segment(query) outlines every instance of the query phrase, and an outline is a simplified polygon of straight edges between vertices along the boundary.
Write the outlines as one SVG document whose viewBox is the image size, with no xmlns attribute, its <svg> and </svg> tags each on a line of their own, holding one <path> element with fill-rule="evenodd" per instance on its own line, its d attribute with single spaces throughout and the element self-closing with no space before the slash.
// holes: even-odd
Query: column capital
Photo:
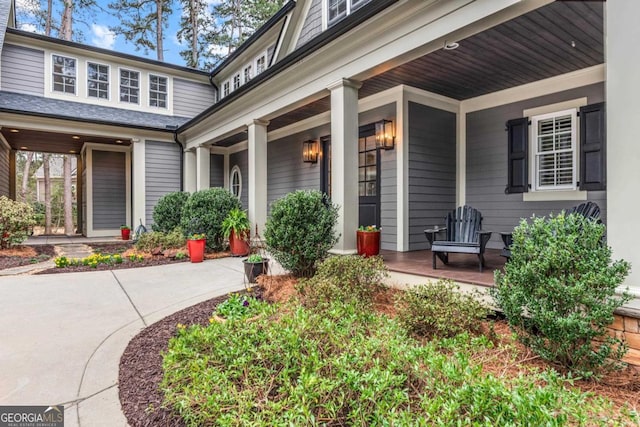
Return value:
<svg viewBox="0 0 640 427">
<path fill-rule="evenodd" d="M 327 89 L 331 91 L 338 89 L 342 87 L 348 87 L 353 88 L 357 90 L 358 89 L 362 86 L 362 82 L 361 82 L 354 80 L 343 78 L 333 83 L 332 83 L 327 86 Z"/>
<path fill-rule="evenodd" d="M 131 138 L 131 142 L 133 143 L 137 143 L 141 142 L 141 139 L 139 138 Z"/>
<path fill-rule="evenodd" d="M 248 127 L 253 125 L 260 126 L 265 126 L 265 127 L 269 125 L 270 121 L 266 120 L 258 119 L 253 119 L 253 121 L 246 125 L 248 126 Z"/>
</svg>

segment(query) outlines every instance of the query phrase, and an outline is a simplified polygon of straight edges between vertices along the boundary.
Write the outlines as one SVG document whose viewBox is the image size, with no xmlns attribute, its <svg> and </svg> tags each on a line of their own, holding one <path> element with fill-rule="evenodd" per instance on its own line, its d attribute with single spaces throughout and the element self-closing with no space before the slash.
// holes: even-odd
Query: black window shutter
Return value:
<svg viewBox="0 0 640 427">
<path fill-rule="evenodd" d="M 590 191 L 605 190 L 606 186 L 606 139 L 605 116 L 605 102 L 585 106 L 580 108 L 580 190 Z"/>
<path fill-rule="evenodd" d="M 528 167 L 528 117 L 509 120 L 506 125 L 508 134 L 508 183 L 504 193 L 521 193 L 528 192 L 529 186 L 528 178 L 529 174 Z"/>
</svg>

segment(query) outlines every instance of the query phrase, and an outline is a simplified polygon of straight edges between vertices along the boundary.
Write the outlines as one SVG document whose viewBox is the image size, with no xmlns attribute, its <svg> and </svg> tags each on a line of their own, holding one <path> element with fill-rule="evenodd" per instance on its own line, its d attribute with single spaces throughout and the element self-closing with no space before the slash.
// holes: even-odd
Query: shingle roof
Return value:
<svg viewBox="0 0 640 427">
<path fill-rule="evenodd" d="M 185 117 L 163 115 L 89 104 L 4 91 L 0 91 L 0 111 L 38 116 L 42 116 L 70 120 L 148 129 L 161 130 L 166 130 L 186 123 L 189 119 Z"/>
</svg>

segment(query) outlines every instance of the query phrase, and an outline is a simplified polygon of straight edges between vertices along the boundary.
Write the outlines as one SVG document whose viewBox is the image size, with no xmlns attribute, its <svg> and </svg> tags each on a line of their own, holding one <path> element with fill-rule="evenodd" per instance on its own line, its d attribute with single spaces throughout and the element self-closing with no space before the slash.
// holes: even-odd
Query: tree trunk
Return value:
<svg viewBox="0 0 640 427">
<path fill-rule="evenodd" d="M 64 226 L 66 235 L 70 235 L 75 234 L 73 219 L 72 198 L 71 156 L 65 154 L 63 162 L 64 190 Z"/>
<path fill-rule="evenodd" d="M 164 0 L 156 0 L 156 12 L 157 16 L 156 21 L 156 41 L 157 57 L 158 61 L 164 61 L 163 46 L 163 22 Z"/>
<path fill-rule="evenodd" d="M 73 5 L 73 0 L 64 0 L 64 7 L 59 38 L 64 40 L 71 41 L 72 37 L 72 27 Z"/>
<path fill-rule="evenodd" d="M 46 19 L 45 30 L 45 35 L 47 36 L 51 36 L 52 22 L 52 1 L 54 0 L 48 0 L 47 3 Z"/>
<path fill-rule="evenodd" d="M 199 0 L 190 0 L 190 17 L 192 28 L 191 50 L 192 52 L 192 64 L 193 68 L 198 68 L 199 61 L 198 42 L 199 31 L 198 24 L 198 13 L 200 9 L 198 5 Z"/>
<path fill-rule="evenodd" d="M 43 159 L 44 185 L 45 189 L 44 188 L 45 193 L 44 197 L 45 201 L 45 234 L 52 234 L 52 223 L 51 200 L 51 192 L 50 169 L 50 154 L 44 154 Z"/>
<path fill-rule="evenodd" d="M 26 194 L 27 194 L 29 178 L 30 178 L 29 174 L 31 163 L 33 159 L 34 153 L 32 152 L 26 152 L 26 159 L 23 172 L 21 187 L 20 193 L 21 201 L 26 202 Z"/>
</svg>

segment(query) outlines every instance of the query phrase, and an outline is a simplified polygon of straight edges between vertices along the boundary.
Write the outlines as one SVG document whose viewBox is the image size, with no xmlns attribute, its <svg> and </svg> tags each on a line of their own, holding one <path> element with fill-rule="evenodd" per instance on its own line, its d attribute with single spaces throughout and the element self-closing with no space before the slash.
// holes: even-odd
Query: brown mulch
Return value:
<svg viewBox="0 0 640 427">
<path fill-rule="evenodd" d="M 169 339 L 175 335 L 176 327 L 178 323 L 188 326 L 192 324 L 207 325 L 216 305 L 225 300 L 226 295 L 199 304 L 174 314 L 146 328 L 130 342 L 120 361 L 119 386 L 121 403 L 128 422 L 133 426 L 184 426 L 184 422 L 173 411 L 162 407 L 163 395 L 159 387 L 163 375 L 161 353 L 167 349 Z M 483 326 L 484 331 L 497 345 L 472 357 L 483 366 L 483 371 L 499 377 L 514 378 L 519 375 L 529 373 L 533 370 L 543 371 L 551 366 L 514 339 L 506 321 L 499 319 L 487 322 Z M 640 409 L 640 368 L 629 366 L 622 370 L 608 374 L 600 382 L 583 380 L 574 381 L 574 386 L 585 392 L 590 392 L 613 401 L 614 411 L 619 412 L 627 405 L 636 410 Z M 272 302 L 285 302 L 295 295 L 297 279 L 289 275 L 280 276 L 262 276 L 258 278 L 260 288 L 257 289 L 263 299 Z M 377 295 L 374 303 L 378 312 L 395 317 L 394 298 L 402 290 L 388 289 Z"/>
<path fill-rule="evenodd" d="M 8 249 L 4 249 L 0 250 L 0 270 L 26 265 L 33 264 L 45 261 L 55 256 L 54 245 L 37 245 L 33 246 L 19 245 Z"/>
</svg>

